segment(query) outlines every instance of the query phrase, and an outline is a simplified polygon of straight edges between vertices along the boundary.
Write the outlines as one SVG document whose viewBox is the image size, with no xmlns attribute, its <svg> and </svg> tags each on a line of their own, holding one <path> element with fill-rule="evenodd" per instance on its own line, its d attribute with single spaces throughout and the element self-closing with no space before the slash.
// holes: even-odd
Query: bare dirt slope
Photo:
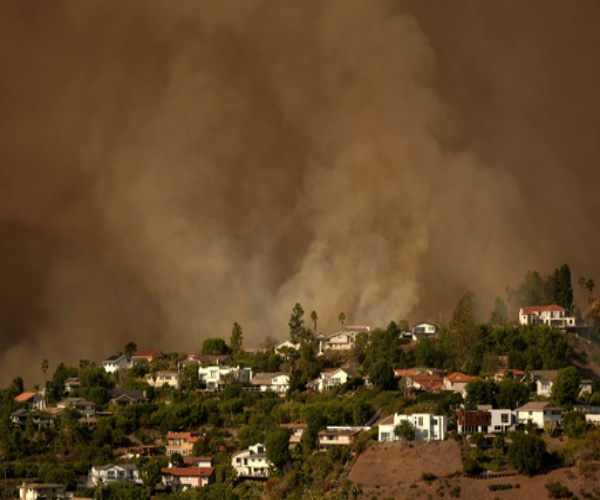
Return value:
<svg viewBox="0 0 600 500">
<path fill-rule="evenodd" d="M 396 486 L 402 484 L 409 484 L 419 481 L 423 472 L 429 472 L 438 477 L 448 476 L 457 472 L 462 472 L 462 464 L 459 445 L 455 441 L 427 442 L 387 442 L 375 443 L 359 456 L 348 477 L 351 481 L 368 486 Z"/>
<path fill-rule="evenodd" d="M 549 495 L 545 485 L 550 482 L 559 482 L 580 498 L 600 498 L 600 479 L 596 473 L 586 478 L 581 475 L 577 467 L 555 470 L 551 472 L 532 477 L 517 475 L 494 479 L 480 479 L 466 478 L 455 472 L 463 472 L 459 446 L 453 441 L 428 443 L 375 443 L 359 457 L 348 475 L 348 479 L 362 486 L 363 498 L 394 499 L 421 499 L 450 498 L 454 497 L 468 499 L 517 499 L 524 498 L 528 500 L 547 499 Z M 511 484 L 513 489 L 499 491 L 491 491 L 488 486 L 496 484 Z M 423 472 L 435 474 L 436 478 L 430 483 L 421 479 Z"/>
</svg>

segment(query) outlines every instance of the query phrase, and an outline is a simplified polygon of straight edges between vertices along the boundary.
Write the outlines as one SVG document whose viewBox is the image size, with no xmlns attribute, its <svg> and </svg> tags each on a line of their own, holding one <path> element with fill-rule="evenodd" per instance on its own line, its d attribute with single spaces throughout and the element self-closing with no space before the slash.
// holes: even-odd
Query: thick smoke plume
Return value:
<svg viewBox="0 0 600 500">
<path fill-rule="evenodd" d="M 343 0 L 326 2 L 98 2 L 3 2 L 0 10 L 0 263 L 2 270 L 0 317 L 1 378 L 5 381 L 20 373 L 41 381 L 37 360 L 101 360 L 133 339 L 140 348 L 197 349 L 206 336 L 228 337 L 234 320 L 243 324 L 247 344 L 257 344 L 267 335 L 283 339 L 293 304 L 319 312 L 321 330 L 335 329 L 338 313 L 344 311 L 349 321 L 378 326 L 399 318 L 446 320 L 461 293 L 472 289 L 485 309 L 530 267 L 546 272 L 566 261 L 579 274 L 594 273 L 600 205 L 595 192 L 598 179 L 600 5 L 596 2 L 380 2 Z"/>
</svg>

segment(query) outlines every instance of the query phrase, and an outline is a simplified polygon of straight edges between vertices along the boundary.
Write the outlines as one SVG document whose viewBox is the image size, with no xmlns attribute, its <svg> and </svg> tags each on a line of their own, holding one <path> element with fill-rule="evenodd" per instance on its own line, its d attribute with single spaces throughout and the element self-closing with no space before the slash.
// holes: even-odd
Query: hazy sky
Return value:
<svg viewBox="0 0 600 500">
<path fill-rule="evenodd" d="M 247 344 L 258 344 L 267 334 L 283 340 L 293 304 L 318 312 L 321 330 L 332 331 L 342 310 L 350 322 L 381 327 L 392 320 L 447 320 L 463 292 L 473 290 L 485 314 L 507 285 L 516 285 L 528 268 L 547 274 L 566 261 L 574 274 L 596 277 L 599 220 L 600 108 L 600 4 L 596 0 L 566 1 L 264 1 L 72 1 L 0 3 L 0 381 L 22 374 L 29 386 L 41 380 L 39 360 L 49 358 L 52 372 L 58 361 L 101 360 L 133 340 L 141 349 L 194 350 L 210 335 L 228 338 L 234 321 L 242 323 Z"/>
</svg>

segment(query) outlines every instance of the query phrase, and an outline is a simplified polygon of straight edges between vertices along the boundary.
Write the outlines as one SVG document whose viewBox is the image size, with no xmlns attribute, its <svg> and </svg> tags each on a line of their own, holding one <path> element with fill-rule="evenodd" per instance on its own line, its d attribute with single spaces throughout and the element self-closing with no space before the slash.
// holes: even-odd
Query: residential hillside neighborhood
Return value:
<svg viewBox="0 0 600 500">
<path fill-rule="evenodd" d="M 386 328 L 345 324 L 342 313 L 339 330 L 329 333 L 317 332 L 316 313 L 311 314 L 313 328 L 307 326 L 300 303 L 292 309 L 288 339 L 269 340 L 259 347 L 245 346 L 243 327 L 235 322 L 228 341 L 217 337 L 204 339 L 198 352 L 165 352 L 130 341 L 101 360 L 81 360 L 78 366 L 39 364 L 44 384 L 28 385 L 18 374 L 0 396 L 0 449 L 3 457 L 6 497 L 33 498 L 304 498 L 315 493 L 326 498 L 361 498 L 364 484 L 348 480 L 362 452 L 385 443 L 427 446 L 450 440 L 458 442 L 462 459 L 461 481 L 471 478 L 530 477 L 545 471 L 578 466 L 580 474 L 593 479 L 600 460 L 600 349 L 595 324 L 575 313 L 574 304 L 520 305 L 512 321 L 499 303 L 489 322 L 476 323 L 474 295 L 467 292 L 459 301 L 449 323 L 430 321 L 389 323 Z M 425 484 L 433 481 L 424 462 L 422 471 Z M 458 482 L 452 496 L 460 496 Z"/>
</svg>

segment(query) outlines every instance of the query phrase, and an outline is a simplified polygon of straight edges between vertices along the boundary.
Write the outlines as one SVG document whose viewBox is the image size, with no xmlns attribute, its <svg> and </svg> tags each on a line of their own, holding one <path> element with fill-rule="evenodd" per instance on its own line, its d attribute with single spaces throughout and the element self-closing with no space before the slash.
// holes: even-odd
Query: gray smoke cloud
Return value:
<svg viewBox="0 0 600 500">
<path fill-rule="evenodd" d="M 0 132 L 0 256 L 4 274 L 0 310 L 1 380 L 21 374 L 40 380 L 39 360 L 76 362 L 84 357 L 99 361 L 134 339 L 140 348 L 197 349 L 208 336 L 228 337 L 234 320 L 243 324 L 247 344 L 258 344 L 266 335 L 285 338 L 290 311 L 296 302 L 319 313 L 321 330 L 335 329 L 339 312 L 344 311 L 351 322 L 380 326 L 401 318 L 447 320 L 461 293 L 474 290 L 484 310 L 530 267 L 546 272 L 566 261 L 580 274 L 593 274 L 599 204 L 594 192 L 598 178 L 598 64 L 600 7 L 594 2 L 438 2 L 119 2 L 46 2 L 4 2 L 0 9 Z"/>
</svg>

